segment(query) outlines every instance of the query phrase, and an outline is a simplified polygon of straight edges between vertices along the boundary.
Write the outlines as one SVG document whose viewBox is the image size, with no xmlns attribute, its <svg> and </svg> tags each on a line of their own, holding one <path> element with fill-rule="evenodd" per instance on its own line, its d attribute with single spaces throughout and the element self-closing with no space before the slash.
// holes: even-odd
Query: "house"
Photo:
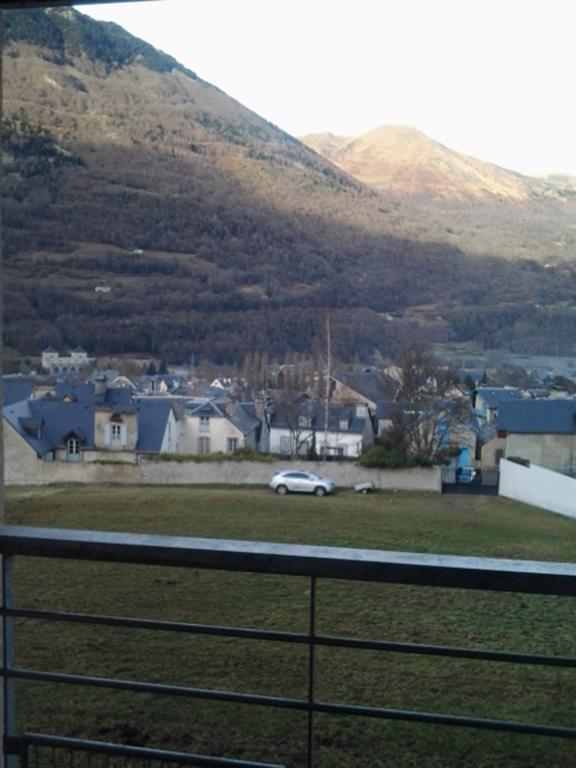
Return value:
<svg viewBox="0 0 576 768">
<path fill-rule="evenodd" d="M 41 460 L 87 463 L 104 460 L 134 464 L 140 454 L 178 452 L 179 431 L 175 411 L 170 401 L 161 402 L 134 397 L 130 390 L 108 388 L 105 381 L 98 381 L 94 384 L 57 385 L 54 394 L 9 404 L 2 409 L 8 437 L 7 445 L 13 447 L 14 451 L 7 450 L 7 463 L 18 455 L 19 442 L 24 442 Z"/>
<path fill-rule="evenodd" d="M 61 374 L 78 373 L 94 364 L 94 358 L 89 358 L 87 352 L 81 347 L 77 347 L 66 356 L 61 356 L 53 347 L 49 346 L 42 351 L 41 360 L 41 366 L 51 374 Z"/>
<path fill-rule="evenodd" d="M 501 451 L 500 456 L 522 458 L 543 467 L 573 474 L 576 469 L 576 399 L 543 399 L 541 400 L 525 400 L 503 403 L 500 408 L 497 420 L 497 434 L 488 450 Z"/>
<path fill-rule="evenodd" d="M 230 401 L 214 401 L 206 399 L 193 399 L 186 403 L 181 426 L 180 453 L 191 454 L 233 453 L 242 447 L 257 451 L 260 431 L 260 420 L 256 417 L 254 404 L 234 403 Z"/>
<path fill-rule="evenodd" d="M 479 387 L 473 392 L 472 399 L 472 405 L 474 412 L 478 419 L 486 423 L 491 423 L 495 421 L 497 417 L 499 407 L 502 403 L 506 403 L 522 399 L 523 395 L 519 389 L 512 387 Z"/>
<path fill-rule="evenodd" d="M 362 404 L 344 406 L 338 405 L 330 405 L 327 412 L 324 404 L 310 401 L 301 401 L 287 408 L 278 403 L 274 404 L 268 416 L 269 442 L 269 449 L 271 453 L 283 455 L 323 455 L 355 458 L 374 443 L 374 431 L 370 412 L 367 406 Z"/>
<path fill-rule="evenodd" d="M 385 400 L 392 401 L 397 398 L 400 387 L 400 382 L 398 378 L 392 375 L 374 368 L 370 368 L 362 371 L 344 372 L 331 377 L 331 392 L 330 399 L 333 404 L 344 405 L 359 404 L 367 406 L 371 414 L 375 414 L 377 410 L 377 402 Z"/>
</svg>

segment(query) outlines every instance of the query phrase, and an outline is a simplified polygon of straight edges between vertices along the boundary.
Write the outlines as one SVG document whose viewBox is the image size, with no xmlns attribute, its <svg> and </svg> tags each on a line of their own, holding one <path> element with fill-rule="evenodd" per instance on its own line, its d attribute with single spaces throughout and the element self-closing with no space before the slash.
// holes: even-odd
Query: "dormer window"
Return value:
<svg viewBox="0 0 576 768">
<path fill-rule="evenodd" d="M 339 429 L 342 431 L 347 431 L 349 427 L 349 423 L 348 419 L 340 419 L 339 424 Z"/>
<path fill-rule="evenodd" d="M 298 421 L 298 426 L 301 428 L 310 428 L 311 426 L 311 418 L 307 416 L 299 416 Z"/>
</svg>

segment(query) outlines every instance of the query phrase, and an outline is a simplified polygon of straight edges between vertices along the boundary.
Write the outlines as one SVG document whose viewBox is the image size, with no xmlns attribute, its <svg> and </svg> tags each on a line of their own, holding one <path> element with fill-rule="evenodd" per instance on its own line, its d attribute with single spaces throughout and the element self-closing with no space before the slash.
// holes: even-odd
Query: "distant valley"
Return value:
<svg viewBox="0 0 576 768">
<path fill-rule="evenodd" d="M 415 188 L 396 186 L 403 175 L 386 176 L 364 148 L 348 168 L 353 147 L 335 138 L 331 150 L 307 138 L 313 148 L 286 134 L 171 59 L 112 24 L 99 23 L 71 9 L 10 12 L 6 30 L 3 140 L 4 183 L 6 343 L 15 353 L 33 354 L 48 343 L 58 348 L 80 344 L 95 354 L 154 354 L 179 363 L 195 355 L 219 362 L 240 361 L 249 350 L 261 349 L 280 360 L 289 352 L 311 353 L 320 343 L 325 309 L 332 308 L 336 356 L 343 360 L 370 360 L 376 351 L 387 356 L 414 337 L 431 342 L 474 341 L 486 348 L 505 347 L 521 351 L 571 353 L 576 335 L 576 264 L 574 260 L 572 181 L 528 182 L 500 170 L 492 176 L 479 165 L 476 172 L 462 160 L 451 170 L 448 150 L 435 161 L 436 175 L 426 171 Z M 467 182 L 453 198 L 443 172 L 459 174 Z M 412 143 L 407 135 L 399 142 L 406 156 Z M 484 198 L 470 191 L 484 185 Z"/>
</svg>

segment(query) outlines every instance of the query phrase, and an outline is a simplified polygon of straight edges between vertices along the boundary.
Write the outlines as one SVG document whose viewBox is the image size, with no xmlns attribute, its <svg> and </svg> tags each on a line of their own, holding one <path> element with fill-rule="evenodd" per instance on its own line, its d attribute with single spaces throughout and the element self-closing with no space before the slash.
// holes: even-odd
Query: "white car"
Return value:
<svg viewBox="0 0 576 768">
<path fill-rule="evenodd" d="M 307 471 L 299 470 L 286 470 L 275 472 L 270 481 L 269 486 L 279 494 L 284 495 L 290 492 L 294 492 L 313 493 L 318 496 L 323 496 L 334 491 L 335 487 L 335 482 L 328 478 L 316 475 Z"/>
</svg>

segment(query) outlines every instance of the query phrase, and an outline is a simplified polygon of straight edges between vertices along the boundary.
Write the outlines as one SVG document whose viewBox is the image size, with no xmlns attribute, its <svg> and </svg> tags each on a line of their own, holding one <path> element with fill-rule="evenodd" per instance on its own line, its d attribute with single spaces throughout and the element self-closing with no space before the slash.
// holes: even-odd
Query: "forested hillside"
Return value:
<svg viewBox="0 0 576 768">
<path fill-rule="evenodd" d="M 332 307 L 338 357 L 364 359 L 376 350 L 393 351 L 407 338 L 468 339 L 537 351 L 548 346 L 552 333 L 559 348 L 570 349 L 576 332 L 575 275 L 570 265 L 551 269 L 530 259 L 507 261 L 492 255 L 468 255 L 439 239 L 429 241 L 418 221 L 403 218 L 396 201 L 367 187 L 161 53 L 113 25 L 98 23 L 72 10 L 11 11 L 6 30 L 3 140 L 4 186 L 6 334 L 8 346 L 30 355 L 49 343 L 57 347 L 81 344 L 94 353 L 153 353 L 174 361 L 186 361 L 192 353 L 218 361 L 241 359 L 249 349 L 266 349 L 271 356 L 282 357 L 288 350 L 309 351 L 321 331 L 324 308 Z"/>
</svg>

